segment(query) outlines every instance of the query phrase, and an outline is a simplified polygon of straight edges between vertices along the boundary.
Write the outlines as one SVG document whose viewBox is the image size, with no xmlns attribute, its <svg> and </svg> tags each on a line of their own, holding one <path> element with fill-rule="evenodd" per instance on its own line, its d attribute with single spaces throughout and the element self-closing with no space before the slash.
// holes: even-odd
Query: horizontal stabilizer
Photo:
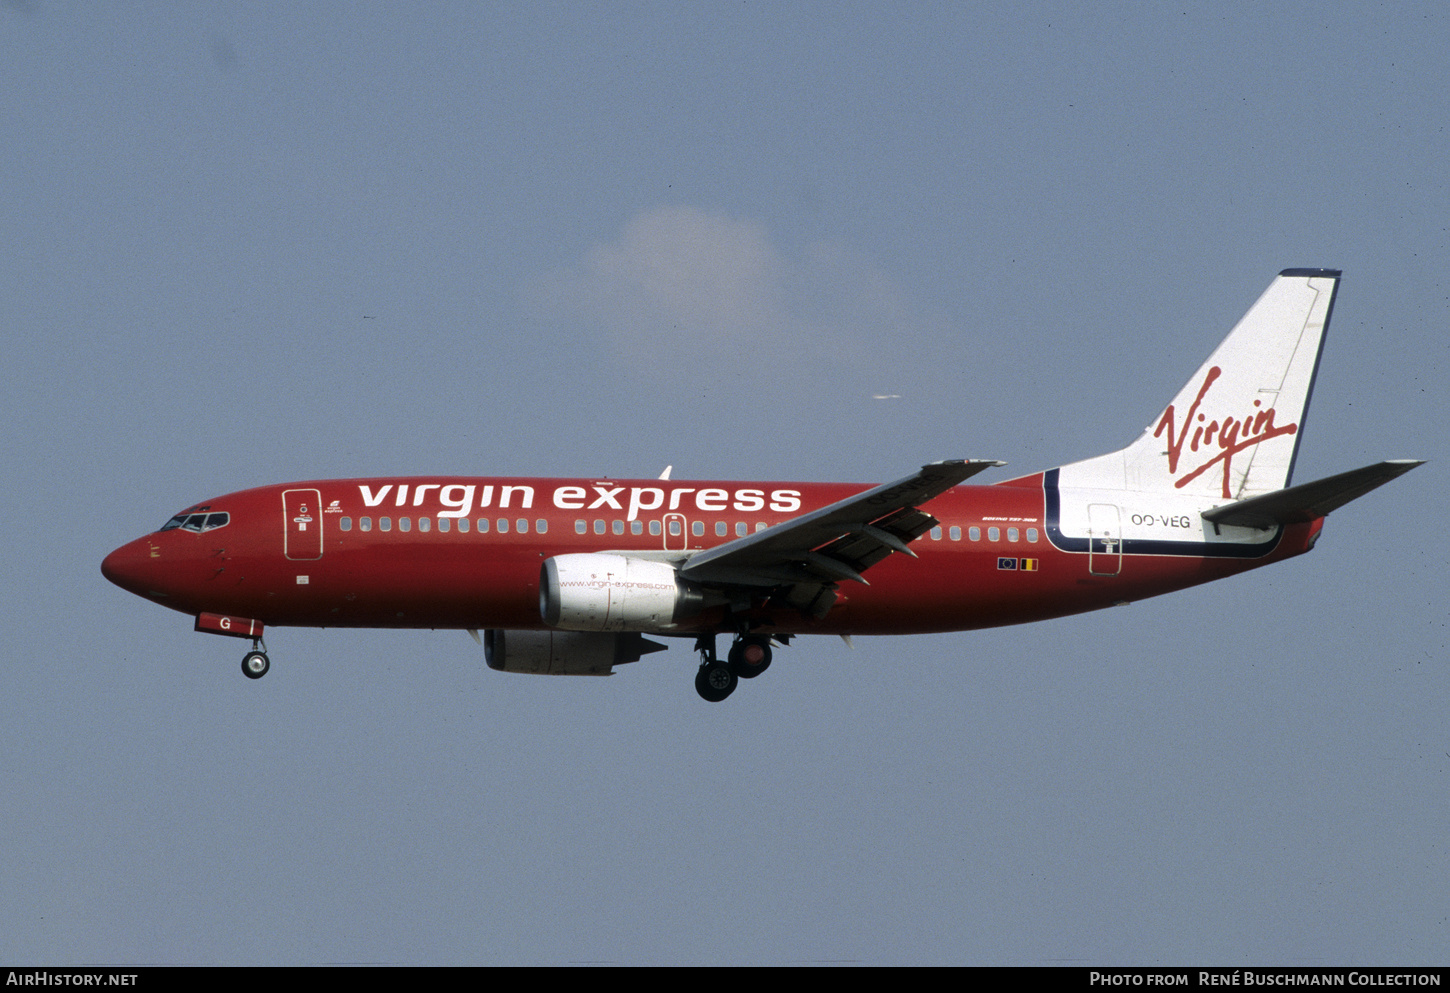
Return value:
<svg viewBox="0 0 1450 993">
<path fill-rule="evenodd" d="M 1321 517 L 1422 464 L 1423 460 L 1390 460 L 1322 479 L 1216 507 L 1201 514 L 1210 523 L 1264 529 L 1277 525 L 1308 522 Z"/>
</svg>

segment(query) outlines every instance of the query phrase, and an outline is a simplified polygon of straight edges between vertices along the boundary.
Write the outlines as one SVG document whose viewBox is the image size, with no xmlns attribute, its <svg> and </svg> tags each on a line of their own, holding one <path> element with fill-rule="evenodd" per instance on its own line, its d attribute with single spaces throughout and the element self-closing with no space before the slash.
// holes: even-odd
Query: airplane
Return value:
<svg viewBox="0 0 1450 993">
<path fill-rule="evenodd" d="M 688 481 L 651 479 L 426 476 L 294 482 L 236 492 L 186 507 L 157 530 L 114 550 L 102 563 L 103 576 L 124 589 L 194 618 L 194 630 L 252 640 L 242 671 L 257 680 L 271 668 L 262 634 L 268 626 L 464 629 L 484 645 L 487 665 L 502 672 L 601 676 L 667 646 L 652 638 L 692 638 L 700 659 L 694 683 L 701 698 L 716 703 L 768 668 L 776 650 L 802 634 L 881 635 L 958 631 L 1030 622 L 1123 604 L 1244 572 L 1310 551 L 1330 512 L 1423 463 L 1392 459 L 1304 484 L 1291 484 L 1294 464 L 1341 273 L 1331 269 L 1285 269 L 1139 438 L 1119 451 L 989 485 L 965 484 L 1000 460 L 940 460 L 886 485 Z M 715 648 L 721 633 L 732 639 L 723 659 Z"/>
</svg>

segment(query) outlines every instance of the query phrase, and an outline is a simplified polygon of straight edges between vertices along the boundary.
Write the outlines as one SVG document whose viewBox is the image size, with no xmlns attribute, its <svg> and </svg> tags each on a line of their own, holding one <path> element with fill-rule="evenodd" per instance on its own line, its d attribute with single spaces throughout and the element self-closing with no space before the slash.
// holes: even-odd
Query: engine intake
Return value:
<svg viewBox="0 0 1450 993">
<path fill-rule="evenodd" d="M 545 623 L 552 627 L 575 631 L 660 631 L 672 629 L 678 620 L 698 614 L 708 603 L 701 589 L 679 578 L 674 567 L 666 562 L 605 553 L 583 553 L 557 556 L 543 562 L 540 581 L 540 612 Z"/>
</svg>

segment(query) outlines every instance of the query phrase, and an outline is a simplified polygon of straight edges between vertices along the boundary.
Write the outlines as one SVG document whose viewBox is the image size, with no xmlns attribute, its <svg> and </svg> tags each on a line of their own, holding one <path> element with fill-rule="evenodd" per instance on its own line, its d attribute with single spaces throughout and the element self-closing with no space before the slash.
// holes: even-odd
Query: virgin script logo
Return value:
<svg viewBox="0 0 1450 993">
<path fill-rule="evenodd" d="M 1232 457 L 1271 438 L 1297 433 L 1297 424 L 1274 425 L 1275 411 L 1273 407 L 1251 411 L 1242 420 L 1232 417 L 1209 421 L 1199 408 L 1211 387 L 1221 374 L 1221 367 L 1214 366 L 1209 369 L 1193 403 L 1188 410 L 1181 432 L 1177 429 L 1175 408 L 1171 403 L 1164 413 L 1154 433 L 1155 439 L 1167 431 L 1167 456 L 1170 475 L 1177 474 L 1186 440 L 1190 453 L 1197 453 L 1201 448 L 1214 454 L 1174 481 L 1175 488 L 1181 488 L 1216 464 L 1222 464 L 1222 497 L 1231 500 L 1230 482 Z M 1261 401 L 1254 400 L 1253 406 L 1260 409 Z M 1189 428 L 1193 428 L 1190 442 Z"/>
</svg>

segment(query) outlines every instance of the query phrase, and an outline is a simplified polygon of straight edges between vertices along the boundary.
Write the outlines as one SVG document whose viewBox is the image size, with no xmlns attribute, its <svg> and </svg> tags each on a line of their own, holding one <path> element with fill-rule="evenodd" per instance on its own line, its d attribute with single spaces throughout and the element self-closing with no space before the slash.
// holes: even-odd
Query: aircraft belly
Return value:
<svg viewBox="0 0 1450 993">
<path fill-rule="evenodd" d="M 1117 572 L 1102 574 L 1100 558 L 1087 552 L 1067 553 L 1039 545 L 1024 555 L 1022 547 L 963 552 L 947 550 L 922 557 L 917 575 L 874 579 L 871 588 L 843 588 L 846 616 L 833 610 L 821 626 L 825 630 L 868 635 L 967 630 L 1027 623 L 1128 603 L 1219 579 L 1301 553 L 1309 546 L 1306 527 L 1290 529 L 1276 551 L 1262 558 L 1246 559 L 1164 555 L 1124 554 Z"/>
<path fill-rule="evenodd" d="M 216 589 L 199 609 L 257 617 L 274 626 L 422 628 L 540 627 L 537 552 L 487 556 L 450 554 L 418 556 L 415 549 L 402 549 L 399 554 L 379 555 L 374 548 L 351 550 L 330 550 L 327 558 L 307 563 L 269 561 L 237 564 L 237 580 L 230 589 Z"/>
</svg>

